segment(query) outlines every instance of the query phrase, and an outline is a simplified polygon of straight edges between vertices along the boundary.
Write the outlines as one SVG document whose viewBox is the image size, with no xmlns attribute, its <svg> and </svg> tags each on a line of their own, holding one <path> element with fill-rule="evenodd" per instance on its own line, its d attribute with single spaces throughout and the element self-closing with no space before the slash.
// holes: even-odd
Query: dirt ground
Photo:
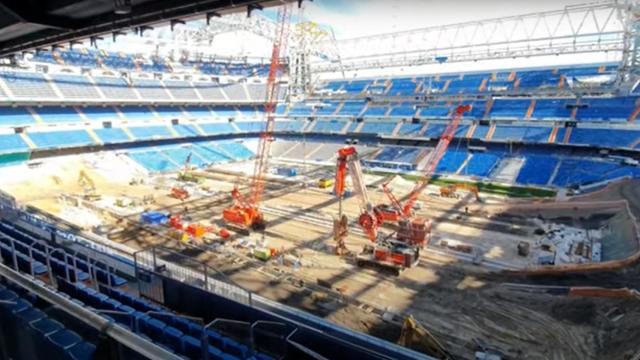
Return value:
<svg viewBox="0 0 640 360">
<path fill-rule="evenodd" d="M 446 238 L 472 244 L 483 260 L 479 267 L 463 257 L 434 246 L 424 252 L 419 266 L 408 270 L 398 277 L 356 267 L 352 259 L 335 257 L 330 227 L 323 225 L 338 212 L 338 202 L 329 190 L 321 190 L 295 183 L 270 182 L 267 187 L 264 205 L 271 210 L 265 212 L 269 226 L 263 237 L 255 233 L 247 239 L 255 243 L 266 241 L 268 246 L 280 249 L 301 259 L 301 268 L 282 265 L 275 261 L 264 263 L 250 257 L 250 250 L 240 245 L 243 238 L 235 237 L 222 247 L 214 247 L 203 244 L 184 245 L 166 236 L 166 229 L 145 227 L 139 223 L 137 214 L 126 216 L 102 216 L 102 221 L 111 228 L 109 238 L 137 250 L 161 244 L 212 266 L 240 285 L 263 296 L 303 309 L 339 324 L 395 342 L 399 336 L 402 317 L 411 315 L 443 342 L 450 353 L 459 358 L 472 358 L 475 350 L 485 348 L 498 352 L 508 359 L 620 359 L 639 349 L 636 340 L 640 334 L 640 308 L 638 299 L 571 298 L 551 290 L 556 286 L 595 286 L 640 288 L 640 271 L 636 266 L 610 274 L 587 274 L 534 278 L 507 275 L 498 271 L 503 266 L 519 267 L 531 265 L 533 260 L 516 256 L 515 247 L 520 240 L 532 240 L 537 225 L 525 218 L 504 219 L 487 217 L 480 204 L 473 204 L 473 210 L 467 215 L 462 202 L 452 199 L 439 199 L 427 195 L 421 200 L 430 204 L 420 213 L 435 220 L 435 234 L 432 244 Z M 91 165 L 77 160 L 62 163 L 54 169 L 35 170 L 30 178 L 1 186 L 21 201 L 55 214 L 66 206 L 58 200 L 63 193 L 81 195 L 84 190 L 77 182 L 78 172 L 83 169 L 94 181 L 98 192 L 105 197 L 140 197 L 153 194 L 157 203 L 146 207 L 180 213 L 187 207 L 194 221 L 223 226 L 220 217 L 222 209 L 231 203 L 227 193 L 235 183 L 246 184 L 246 179 L 213 171 L 204 184 L 212 190 L 212 196 L 198 196 L 182 202 L 168 196 L 167 184 L 150 182 L 131 186 L 127 179 L 141 174 L 109 176 L 108 167 L 96 171 Z M 640 192 L 636 182 L 590 196 L 588 201 L 627 199 L 634 214 L 640 213 Z M 347 241 L 348 248 L 356 254 L 368 240 L 354 233 Z M 352 198 L 343 203 L 344 212 L 353 219 L 358 212 L 357 200 Z M 382 200 L 383 194 L 374 190 L 372 197 L 375 202 Z M 613 311 L 624 315 L 613 320 L 609 314 Z M 321 176 L 310 168 L 309 179 Z"/>
</svg>

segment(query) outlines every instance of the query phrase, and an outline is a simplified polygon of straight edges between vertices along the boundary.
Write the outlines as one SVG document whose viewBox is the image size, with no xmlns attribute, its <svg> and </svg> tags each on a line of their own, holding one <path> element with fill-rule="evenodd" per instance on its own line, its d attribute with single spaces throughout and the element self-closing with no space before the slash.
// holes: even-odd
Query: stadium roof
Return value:
<svg viewBox="0 0 640 360">
<path fill-rule="evenodd" d="M 0 56 L 5 56 L 17 52 L 56 45 L 100 35 L 111 36 L 121 30 L 128 30 L 170 21 L 204 15 L 214 16 L 241 11 L 249 11 L 293 1 L 292 0 L 120 0 L 0 0 Z"/>
</svg>

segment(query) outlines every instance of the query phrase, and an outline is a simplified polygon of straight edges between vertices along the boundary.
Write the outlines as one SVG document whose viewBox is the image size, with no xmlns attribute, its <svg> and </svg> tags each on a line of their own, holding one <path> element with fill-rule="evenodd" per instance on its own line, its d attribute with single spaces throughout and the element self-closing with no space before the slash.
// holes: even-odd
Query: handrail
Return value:
<svg viewBox="0 0 640 360">
<path fill-rule="evenodd" d="M 113 323 L 96 313 L 89 310 L 61 296 L 51 289 L 35 282 L 24 275 L 15 271 L 3 264 L 0 264 L 0 274 L 11 282 L 34 294 L 40 298 L 54 305 L 63 311 L 93 328 L 104 333 L 126 347 L 150 359 L 163 359 L 178 360 L 182 358 L 153 343 L 143 338 L 131 331 L 119 325 Z"/>
</svg>

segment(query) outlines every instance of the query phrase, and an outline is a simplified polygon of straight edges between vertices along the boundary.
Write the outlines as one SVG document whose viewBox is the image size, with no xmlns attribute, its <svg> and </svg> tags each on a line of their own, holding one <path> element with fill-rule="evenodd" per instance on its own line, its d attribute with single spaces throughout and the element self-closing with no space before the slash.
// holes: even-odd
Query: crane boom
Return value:
<svg viewBox="0 0 640 360">
<path fill-rule="evenodd" d="M 424 170 L 424 177 L 415 186 L 407 196 L 404 205 L 399 201 L 388 187 L 388 182 L 383 184 L 383 189 L 393 206 L 400 212 L 400 216 L 405 218 L 410 216 L 414 205 L 420 195 L 428 185 L 431 179 L 434 174 L 438 164 L 444 155 L 450 143 L 455 135 L 457 129 L 461 118 L 464 113 L 471 110 L 472 106 L 468 105 L 459 105 L 454 111 L 452 119 L 443 132 L 438 143 L 432 152 L 428 156 Z"/>
<path fill-rule="evenodd" d="M 280 56 L 285 53 L 288 36 L 288 29 L 291 15 L 289 10 L 289 6 L 286 5 L 279 8 L 278 13 L 278 21 L 277 38 L 273 45 L 267 83 L 265 110 L 266 122 L 264 131 L 260 135 L 252 183 L 252 190 L 250 202 L 255 205 L 259 204 L 264 190 L 265 184 L 264 178 L 267 172 L 268 166 L 268 159 L 275 126 L 275 115 L 278 98 L 279 86 L 278 80 L 282 71 L 280 60 Z"/>
<path fill-rule="evenodd" d="M 265 178 L 268 168 L 268 160 L 275 127 L 275 116 L 279 93 L 279 78 L 284 72 L 280 59 L 286 52 L 287 41 L 289 36 L 289 28 L 291 17 L 289 4 L 285 4 L 278 9 L 278 22 L 276 32 L 276 38 L 273 44 L 270 64 L 266 87 L 265 112 L 266 121 L 264 130 L 260 135 L 251 184 L 250 194 L 246 197 L 236 186 L 231 193 L 235 203 L 230 207 L 223 210 L 223 218 L 229 225 L 239 225 L 242 229 L 251 228 L 255 230 L 263 230 L 266 226 L 263 216 L 259 208 L 265 186 Z"/>
</svg>

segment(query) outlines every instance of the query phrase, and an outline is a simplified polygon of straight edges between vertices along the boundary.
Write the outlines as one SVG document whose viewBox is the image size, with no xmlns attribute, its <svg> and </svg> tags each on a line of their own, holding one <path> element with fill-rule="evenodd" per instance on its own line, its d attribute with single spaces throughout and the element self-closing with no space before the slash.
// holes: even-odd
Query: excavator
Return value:
<svg viewBox="0 0 640 360">
<path fill-rule="evenodd" d="M 93 180 L 84 170 L 80 170 L 77 182 L 81 186 L 83 187 L 84 191 L 84 199 L 91 201 L 96 201 L 101 199 L 101 195 L 97 193 L 95 184 Z"/>
<path fill-rule="evenodd" d="M 347 173 L 351 176 L 354 194 L 359 199 L 360 214 L 358 218 L 358 223 L 371 242 L 356 259 L 359 266 L 370 265 L 380 268 L 392 269 L 397 274 L 407 268 L 415 266 L 419 260 L 419 250 L 428 242 L 431 230 L 431 220 L 413 215 L 413 209 L 419 196 L 427 186 L 454 135 L 463 114 L 471 109 L 471 105 L 461 105 L 454 110 L 453 117 L 450 123 L 445 130 L 434 150 L 430 153 L 425 168 L 425 176 L 415 186 L 408 196 L 406 201 L 403 205 L 393 193 L 389 185 L 390 180 L 384 183 L 382 187 L 391 204 L 379 204 L 374 206 L 370 200 L 365 186 L 358 154 L 356 148 L 352 146 L 343 148 L 338 151 L 334 189 L 334 193 L 340 198 L 339 217 L 334 224 L 334 237 L 338 243 L 336 250 L 337 254 L 344 252 L 344 238 L 349 232 L 340 224 L 346 224 L 343 218 L 342 209 L 342 201 L 345 191 Z M 385 223 L 395 223 L 399 226 L 396 235 L 396 239 L 380 236 L 377 229 Z"/>
</svg>

